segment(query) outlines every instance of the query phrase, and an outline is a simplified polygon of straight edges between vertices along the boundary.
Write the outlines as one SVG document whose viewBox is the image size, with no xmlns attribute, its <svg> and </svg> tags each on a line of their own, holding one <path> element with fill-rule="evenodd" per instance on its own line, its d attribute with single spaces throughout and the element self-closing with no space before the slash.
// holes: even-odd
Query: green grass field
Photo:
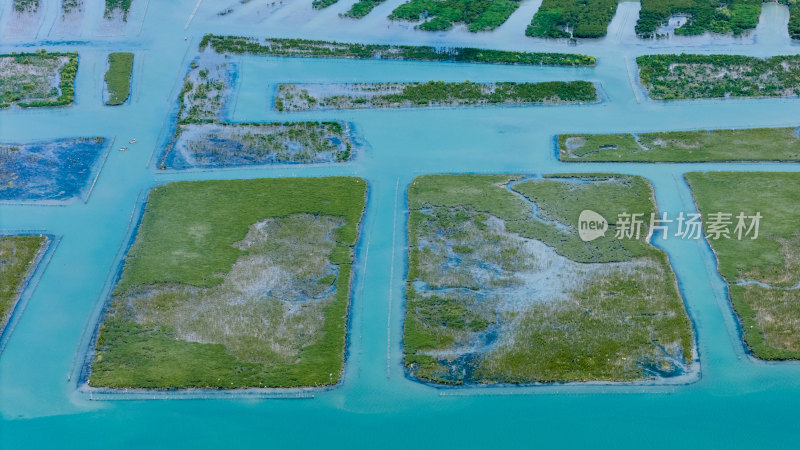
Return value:
<svg viewBox="0 0 800 450">
<path fill-rule="evenodd" d="M 633 134 L 566 134 L 558 136 L 559 160 L 570 162 L 698 162 L 725 161 L 800 161 L 800 140 L 795 127 L 773 128 L 730 130 L 708 130 L 661 132 Z"/>
<path fill-rule="evenodd" d="M 693 332 L 666 255 L 646 242 L 646 226 L 638 239 L 618 240 L 615 236 L 617 214 L 624 212 L 642 213 L 648 218 L 655 209 L 651 186 L 643 178 L 617 175 L 557 176 L 529 180 L 519 175 L 427 175 L 416 178 L 409 187 L 409 269 L 406 288 L 406 314 L 404 332 L 405 362 L 412 376 L 437 383 L 521 383 L 601 380 L 627 381 L 680 374 L 692 360 Z M 610 220 L 607 235 L 589 243 L 577 238 L 578 216 L 583 209 L 592 209 Z M 537 204 L 536 216 L 528 201 Z"/>
<path fill-rule="evenodd" d="M 720 273 L 729 284 L 731 300 L 742 326 L 745 341 L 755 356 L 764 359 L 800 359 L 800 317 L 800 252 L 800 232 L 797 227 L 800 217 L 800 204 L 797 200 L 797 194 L 800 190 L 800 174 L 788 173 L 750 173 L 714 172 L 710 173 L 688 173 L 686 177 L 700 211 L 706 218 L 710 214 L 720 212 L 733 214 L 731 230 L 737 223 L 735 216 L 742 212 L 749 216 L 761 213 L 759 236 L 755 240 L 745 237 L 741 240 L 734 234 L 731 239 L 708 239 L 717 256 Z M 757 282 L 766 285 L 746 284 L 748 282 Z"/>
<path fill-rule="evenodd" d="M 0 334 L 5 326 L 20 296 L 23 283 L 33 268 L 33 264 L 48 238 L 42 236 L 0 236 Z"/>
<path fill-rule="evenodd" d="M 89 385 L 106 387 L 169 388 L 207 387 L 216 388 L 320 386 L 338 382 L 343 368 L 352 263 L 360 219 L 365 204 L 366 182 L 357 178 L 299 178 L 169 183 L 152 189 L 137 236 L 127 255 L 122 275 L 113 293 L 100 330 Z"/>
<path fill-rule="evenodd" d="M 109 68 L 105 75 L 105 82 L 109 97 L 106 105 L 122 105 L 130 97 L 130 87 L 133 65 L 133 53 L 125 52 L 115 52 L 108 55 Z"/>
</svg>

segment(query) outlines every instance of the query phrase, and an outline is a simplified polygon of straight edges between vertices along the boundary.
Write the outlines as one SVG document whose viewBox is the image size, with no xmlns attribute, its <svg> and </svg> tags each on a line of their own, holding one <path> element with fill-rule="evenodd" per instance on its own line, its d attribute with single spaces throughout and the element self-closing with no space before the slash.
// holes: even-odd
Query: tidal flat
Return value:
<svg viewBox="0 0 800 450">
<path fill-rule="evenodd" d="M 180 182 L 159 186 L 151 190 L 136 238 L 125 259 L 121 275 L 106 306 L 87 380 L 91 387 L 160 389 L 181 388 L 233 389 L 259 387 L 310 387 L 337 384 L 343 372 L 352 274 L 353 252 L 366 199 L 366 182 L 359 178 L 308 178 Z"/>
<path fill-rule="evenodd" d="M 31 143 L 0 143 L 0 201 L 68 201 L 79 197 L 88 190 L 92 176 L 98 171 L 102 156 L 110 145 L 106 138 L 100 137 L 73 138 Z"/>
<path fill-rule="evenodd" d="M 571 162 L 705 162 L 762 161 L 795 162 L 800 160 L 800 138 L 797 127 L 779 128 L 676 131 L 664 132 L 611 134 L 559 134 L 557 143 L 560 161 Z"/>
<path fill-rule="evenodd" d="M 664 379 L 689 373 L 695 358 L 693 331 L 675 277 L 664 252 L 650 245 L 647 227 L 632 239 L 616 239 L 617 214 L 634 211 L 648 217 L 656 211 L 650 185 L 643 178 L 619 175 L 552 176 L 538 178 L 515 175 L 431 175 L 415 178 L 409 189 L 409 268 L 406 287 L 406 313 L 403 338 L 406 368 L 413 378 L 440 384 L 515 384 L 600 381 L 613 382 Z M 578 215 L 583 209 L 592 209 L 611 220 L 605 236 L 588 243 L 578 238 Z"/>
<path fill-rule="evenodd" d="M 729 236 L 709 235 L 710 220 L 704 220 L 708 242 L 717 257 L 719 273 L 728 284 L 729 297 L 738 318 L 743 339 L 752 354 L 760 359 L 775 360 L 800 359 L 800 254 L 800 231 L 796 228 L 800 218 L 800 205 L 797 200 L 797 194 L 800 190 L 800 173 L 758 173 L 709 172 L 705 173 L 689 173 L 685 176 L 690 186 L 699 211 L 705 219 L 716 213 L 731 214 L 726 220 L 731 222 L 728 228 L 732 231 Z M 740 212 L 749 218 L 759 213 L 763 215 L 759 223 L 758 235 L 754 240 L 752 231 L 740 239 L 735 230 Z M 752 221 L 748 220 L 744 231 L 747 232 Z"/>
<path fill-rule="evenodd" d="M 559 81 L 532 83 L 500 82 L 491 83 L 428 81 L 430 82 L 396 83 L 315 84 L 280 84 L 275 95 L 275 109 L 280 112 L 328 109 L 397 108 L 443 106 L 569 104 L 598 101 L 597 91 L 593 83 L 585 81 L 575 81 L 567 82 Z"/>
</svg>

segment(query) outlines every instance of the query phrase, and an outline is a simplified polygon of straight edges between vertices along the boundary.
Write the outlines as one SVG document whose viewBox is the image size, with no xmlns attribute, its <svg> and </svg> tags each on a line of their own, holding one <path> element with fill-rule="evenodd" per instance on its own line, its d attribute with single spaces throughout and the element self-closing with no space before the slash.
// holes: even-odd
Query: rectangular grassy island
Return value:
<svg viewBox="0 0 800 450">
<path fill-rule="evenodd" d="M 700 212 L 704 218 L 706 233 L 709 237 L 710 215 L 721 212 L 731 214 L 731 238 L 713 239 L 713 234 L 708 241 L 718 260 L 719 272 L 728 284 L 730 299 L 740 323 L 744 341 L 753 355 L 761 359 L 774 360 L 800 359 L 800 229 L 800 203 L 797 196 L 800 191 L 800 173 L 756 173 L 711 172 L 685 174 Z M 734 231 L 739 222 L 736 217 L 742 212 L 747 216 L 762 215 L 757 239 L 751 239 L 754 234 L 744 235 L 742 241 Z M 747 219 L 745 223 L 749 229 L 751 221 Z"/>
<path fill-rule="evenodd" d="M 640 237 L 616 239 L 618 213 L 642 213 L 647 219 L 655 209 L 652 188 L 644 178 L 619 175 L 552 176 L 537 178 L 518 175 L 429 175 L 416 178 L 409 187 L 409 265 L 406 288 L 406 311 L 403 342 L 407 369 L 412 377 L 429 382 L 449 384 L 474 384 L 606 381 L 610 382 L 661 379 L 683 375 L 692 370 L 694 351 L 693 330 L 665 253 L 648 244 L 646 225 Z M 586 243 L 577 235 L 579 213 L 588 208 L 606 217 L 610 224 L 605 236 Z"/>
<path fill-rule="evenodd" d="M 36 264 L 44 251 L 48 238 L 44 236 L 0 235 L 0 336 L 2 336 L 19 300 L 27 280 L 35 269 Z"/>
<path fill-rule="evenodd" d="M 681 131 L 628 134 L 564 134 L 558 136 L 559 160 L 569 162 L 701 162 L 724 161 L 800 161 L 800 136 L 796 127 L 779 128 Z"/>
<path fill-rule="evenodd" d="M 232 93 L 236 70 L 236 65 L 225 61 L 224 57 L 212 52 L 203 54 L 192 62 L 180 94 L 175 133 L 167 146 L 159 164 L 160 169 L 180 169 L 229 167 L 270 164 L 336 163 L 348 161 L 357 147 L 352 127 L 348 123 L 336 122 L 309 122 L 231 123 L 225 121 L 223 112 Z"/>
<path fill-rule="evenodd" d="M 72 103 L 74 99 L 74 82 L 78 67 L 78 52 L 66 53 L 53 52 L 49 53 L 44 50 L 39 50 L 34 53 L 16 53 L 0 55 L 0 108 L 7 108 L 14 104 L 20 107 L 64 106 Z"/>
<path fill-rule="evenodd" d="M 354 250 L 366 197 L 366 182 L 358 178 L 311 178 L 178 182 L 155 187 L 150 193 L 136 238 L 127 254 L 121 276 L 107 304 L 98 335 L 88 383 L 93 387 L 165 389 L 170 388 L 196 388 L 301 387 L 337 384 L 343 371 Z"/>
<path fill-rule="evenodd" d="M 200 43 L 200 51 L 209 47 L 219 53 L 249 54 L 292 57 L 346 58 L 357 59 L 385 59 L 427 61 L 526 65 L 589 66 L 596 65 L 596 58 L 588 55 L 561 53 L 538 53 L 485 49 L 457 47 L 440 48 L 428 46 L 365 44 L 298 39 L 287 39 L 269 38 L 261 40 L 255 38 L 232 36 L 220 36 L 209 34 L 204 36 Z"/>
<path fill-rule="evenodd" d="M 106 89 L 107 93 L 106 105 L 114 106 L 123 104 L 127 100 L 130 95 L 130 87 L 133 65 L 133 53 L 127 52 L 116 52 L 109 54 L 108 59 L 109 66 L 105 76 Z"/>
<path fill-rule="evenodd" d="M 456 24 L 464 24 L 470 32 L 489 31 L 494 29 L 503 24 L 514 11 L 519 7 L 521 0 L 410 0 L 396 8 L 389 17 L 390 19 L 414 22 L 420 22 L 415 28 L 428 31 L 438 31 L 449 30 Z"/>
<path fill-rule="evenodd" d="M 349 109 L 415 107 L 509 104 L 519 105 L 581 103 L 597 101 L 598 97 L 594 84 L 586 81 L 525 83 L 505 82 L 488 83 L 432 81 L 428 82 L 394 83 L 316 84 L 282 84 L 278 86 L 275 99 L 275 110 L 280 111 L 300 111 L 318 109 Z"/>
<path fill-rule="evenodd" d="M 736 55 L 663 54 L 661 55 L 644 55 L 637 58 L 640 82 L 648 91 L 651 98 L 659 100 L 692 99 L 738 97 L 789 97 L 800 96 L 800 55 L 789 55 L 764 58 Z"/>
</svg>

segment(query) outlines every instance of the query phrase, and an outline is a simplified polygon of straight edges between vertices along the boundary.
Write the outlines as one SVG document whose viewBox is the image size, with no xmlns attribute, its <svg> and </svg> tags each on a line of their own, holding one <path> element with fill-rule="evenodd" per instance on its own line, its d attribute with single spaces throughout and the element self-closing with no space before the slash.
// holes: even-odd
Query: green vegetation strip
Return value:
<svg viewBox="0 0 800 450">
<path fill-rule="evenodd" d="M 74 84 L 78 66 L 78 52 L 65 53 L 53 52 L 49 53 L 42 49 L 32 53 L 16 53 L 0 55 L 0 108 L 6 108 L 14 104 L 21 107 L 35 107 L 64 106 L 72 103 L 74 99 Z"/>
<path fill-rule="evenodd" d="M 646 242 L 646 226 L 638 238 L 616 240 L 617 216 L 624 212 L 636 212 L 648 217 L 655 209 L 651 186 L 643 178 L 617 175 L 581 175 L 579 179 L 569 175 L 531 179 L 516 175 L 429 175 L 416 178 L 409 188 L 409 270 L 407 279 L 404 336 L 405 362 L 412 376 L 435 383 L 518 383 L 584 381 L 630 381 L 684 373 L 692 358 L 693 332 L 665 254 Z M 606 236 L 584 243 L 577 235 L 578 215 L 589 208 L 610 219 Z M 539 206 L 534 212 L 530 202 Z"/>
<path fill-rule="evenodd" d="M 416 22 L 425 19 L 416 28 L 428 31 L 438 31 L 449 30 L 456 24 L 465 24 L 470 32 L 486 31 L 493 30 L 505 22 L 508 18 L 520 5 L 520 0 L 411 0 L 396 8 L 389 17 L 390 19 Z"/>
<path fill-rule="evenodd" d="M 608 26 L 616 11 L 619 0 L 544 0 L 526 30 L 526 36 L 549 38 L 599 38 L 606 35 Z"/>
<path fill-rule="evenodd" d="M 339 0 L 313 0 L 312 4 L 313 8 L 318 9 L 323 9 L 328 7 L 336 3 Z"/>
<path fill-rule="evenodd" d="M 106 105 L 121 105 L 127 100 L 130 94 L 130 85 L 133 66 L 133 53 L 124 52 L 109 53 L 108 59 L 109 67 L 105 75 L 105 81 L 109 96 Z"/>
<path fill-rule="evenodd" d="M 739 240 L 733 233 L 731 238 L 709 239 L 709 243 L 717 256 L 720 274 L 728 282 L 730 298 L 742 326 L 744 340 L 755 357 L 769 360 L 800 359 L 800 269 L 800 232 L 796 226 L 800 221 L 800 204 L 797 200 L 797 194 L 800 190 L 800 173 L 748 173 L 714 172 L 710 173 L 688 173 L 686 177 L 703 218 L 707 235 L 711 220 L 709 215 L 721 212 L 732 214 L 730 229 L 734 229 L 738 222 L 735 216 L 742 213 L 750 217 L 760 212 L 761 216 L 758 239 L 751 239 L 752 235 Z"/>
<path fill-rule="evenodd" d="M 368 44 L 344 43 L 298 39 L 265 39 L 261 41 L 254 38 L 229 36 L 218 36 L 209 34 L 204 36 L 200 44 L 200 50 L 210 47 L 218 53 L 253 54 L 276 56 L 321 57 L 365 59 L 387 59 L 505 64 L 534 65 L 591 66 L 597 62 L 593 56 L 561 53 L 536 53 L 470 48 L 438 48 L 427 46 L 384 45 Z"/>
<path fill-rule="evenodd" d="M 334 177 L 313 179 L 308 178 L 181 182 L 158 186 L 151 191 L 135 242 L 128 252 L 120 280 L 113 292 L 100 330 L 89 380 L 90 385 L 117 388 L 190 388 L 296 387 L 334 384 L 339 381 L 343 368 L 353 255 L 366 196 L 366 182 L 357 178 Z"/>
<path fill-rule="evenodd" d="M 738 97 L 783 97 L 800 95 L 800 55 L 776 56 L 764 59 L 754 57 L 734 55 L 716 55 L 673 54 L 669 55 L 648 55 L 637 57 L 641 84 L 648 90 L 651 98 L 661 100 Z"/>
<path fill-rule="evenodd" d="M 591 134 L 567 134 L 558 136 L 558 147 L 560 160 L 570 162 L 700 162 L 723 161 L 800 161 L 800 138 L 795 127 L 733 130 L 709 130 L 622 134 L 595 135 Z"/>
<path fill-rule="evenodd" d="M 384 108 L 442 106 L 502 104 L 556 104 L 597 101 L 597 94 L 593 83 L 587 81 L 524 83 L 507 82 L 489 83 L 431 81 L 424 83 L 367 83 L 347 85 L 306 85 L 280 84 L 276 93 L 275 106 L 278 111 L 292 111 L 316 109 L 329 109 Z M 325 92 L 342 92 L 330 95 Z"/>
<path fill-rule="evenodd" d="M 354 18 L 361 18 L 365 16 L 370 13 L 373 9 L 385 1 L 386 0 L 360 0 L 353 4 L 350 10 L 344 14 L 344 16 Z"/>
<path fill-rule="evenodd" d="M 42 236 L 0 236 L 0 335 L 5 328 L 19 298 L 25 281 L 34 268 L 34 263 L 48 238 Z"/>
</svg>

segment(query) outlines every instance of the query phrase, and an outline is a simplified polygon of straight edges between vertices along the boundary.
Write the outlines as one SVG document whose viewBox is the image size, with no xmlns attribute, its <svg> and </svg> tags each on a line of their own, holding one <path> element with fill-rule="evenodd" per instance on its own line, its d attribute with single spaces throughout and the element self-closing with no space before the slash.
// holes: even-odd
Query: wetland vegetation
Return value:
<svg viewBox="0 0 800 450">
<path fill-rule="evenodd" d="M 358 0 L 343 16 L 360 19 L 370 13 L 374 8 L 384 2 L 386 0 Z"/>
<path fill-rule="evenodd" d="M 544 0 L 532 19 L 531 23 L 527 28 L 525 34 L 532 37 L 553 38 L 599 38 L 606 35 L 608 26 L 615 14 L 619 0 Z"/>
<path fill-rule="evenodd" d="M 560 53 L 538 53 L 458 47 L 440 48 L 428 46 L 413 46 L 346 43 L 299 39 L 284 39 L 270 38 L 262 40 L 246 37 L 208 35 L 204 36 L 200 44 L 201 51 L 208 47 L 219 53 L 250 54 L 277 56 L 337 58 L 372 59 L 390 59 L 407 60 L 530 65 L 592 66 L 596 64 L 596 58 L 587 55 Z"/>
<path fill-rule="evenodd" d="M 731 238 L 707 239 L 717 257 L 719 272 L 728 284 L 730 299 L 740 322 L 744 340 L 754 356 L 769 360 L 800 359 L 800 232 L 797 227 L 800 217 L 800 204 L 797 200 L 797 194 L 800 190 L 800 173 L 757 173 L 710 172 L 685 174 L 700 212 L 704 218 L 719 212 L 731 214 L 731 231 L 738 224 L 736 216 L 743 212 L 747 217 L 762 213 L 757 239 L 752 239 L 752 234 L 740 240 L 732 233 Z M 705 229 L 708 237 L 709 220 L 705 219 Z"/>
<path fill-rule="evenodd" d="M 276 93 L 275 108 L 279 111 L 296 111 L 316 109 L 347 109 L 477 105 L 500 104 L 546 104 L 579 103 L 597 101 L 597 94 L 593 83 L 587 81 L 524 83 L 506 82 L 488 83 L 429 81 L 431 82 L 399 83 L 314 84 L 280 84 Z"/>
<path fill-rule="evenodd" d="M 46 236 L 0 235 L 0 335 L 2 334 L 21 295 L 26 281 L 35 268 L 35 264 L 47 241 Z"/>
<path fill-rule="evenodd" d="M 350 159 L 353 149 L 350 124 L 338 122 L 276 122 L 243 124 L 237 123 L 193 124 L 181 125 L 181 131 L 171 150 L 165 157 L 163 165 L 175 169 L 202 167 L 226 167 L 259 164 L 290 163 L 318 163 L 343 162 Z"/>
<path fill-rule="evenodd" d="M 62 14 L 66 15 L 76 11 L 81 11 L 83 6 L 83 0 L 62 0 L 61 6 Z"/>
<path fill-rule="evenodd" d="M 127 52 L 115 52 L 108 55 L 108 69 L 105 75 L 105 80 L 108 97 L 106 105 L 121 105 L 127 100 L 130 94 L 130 88 L 133 65 L 133 53 Z"/>
<path fill-rule="evenodd" d="M 0 55 L 0 108 L 6 108 L 15 104 L 20 107 L 32 107 L 61 106 L 71 104 L 74 99 L 74 82 L 78 67 L 78 56 L 77 52 L 64 53 L 54 52 L 49 53 L 42 49 L 32 53 L 16 53 Z"/>
<path fill-rule="evenodd" d="M 131 6 L 132 0 L 105 0 L 105 9 L 104 16 L 109 19 L 113 18 L 115 14 L 119 14 L 123 21 L 127 21 L 127 17 Z"/>
<path fill-rule="evenodd" d="M 558 145 L 559 157 L 562 161 L 575 162 L 701 162 L 724 161 L 800 161 L 800 138 L 795 127 L 780 128 L 680 131 L 626 134 L 564 134 L 558 136 Z"/>
<path fill-rule="evenodd" d="M 783 97 L 800 95 L 800 55 L 775 56 L 767 58 L 733 55 L 661 54 L 663 55 L 644 55 L 637 58 L 640 81 L 649 92 L 651 98 L 661 100 L 738 97 Z"/>
<path fill-rule="evenodd" d="M 409 188 L 409 268 L 406 287 L 406 313 L 404 329 L 405 363 L 412 377 L 444 384 L 594 381 L 630 381 L 685 374 L 693 358 L 693 332 L 666 255 L 647 243 L 647 230 L 634 239 L 616 240 L 616 220 L 611 220 L 605 237 L 585 243 L 576 234 L 579 212 L 591 208 L 609 219 L 633 210 L 647 216 L 655 210 L 651 187 L 643 178 L 615 175 L 558 176 L 541 179 L 512 175 L 429 175 L 416 178 Z"/>
<path fill-rule="evenodd" d="M 108 147 L 105 137 L 76 138 L 20 144 L 0 144 L 0 201 L 64 201 L 76 198 L 86 189 L 91 176 L 95 171 L 101 156 Z"/>
<path fill-rule="evenodd" d="M 349 160 L 355 147 L 351 124 L 338 122 L 228 123 L 223 120 L 223 110 L 232 91 L 232 86 L 235 75 L 235 67 L 213 52 L 212 55 L 204 55 L 192 62 L 180 95 L 176 131 L 163 156 L 159 167 L 172 169 L 223 167 L 263 164 L 343 162 Z"/>
<path fill-rule="evenodd" d="M 635 29 L 638 36 L 648 38 L 659 36 L 659 28 L 667 24 L 670 18 L 677 16 L 686 18 L 685 22 L 674 30 L 675 35 L 700 35 L 707 32 L 738 35 L 754 29 L 758 24 L 763 0 L 642 0 L 640 13 Z"/>
<path fill-rule="evenodd" d="M 13 0 L 13 9 L 18 13 L 33 13 L 37 12 L 39 7 L 40 1 L 38 0 Z"/>
<path fill-rule="evenodd" d="M 150 193 L 136 239 L 126 257 L 122 273 L 105 310 L 88 381 L 91 386 L 118 388 L 195 388 L 298 387 L 337 384 L 343 371 L 353 255 L 366 196 L 366 182 L 357 178 L 332 177 L 178 182 L 156 187 Z"/>
<path fill-rule="evenodd" d="M 449 30 L 456 24 L 464 24 L 470 32 L 486 31 L 493 30 L 505 22 L 508 18 L 519 6 L 521 0 L 411 0 L 397 7 L 390 15 L 389 19 L 413 22 L 421 21 L 415 28 L 428 31 L 438 31 Z"/>
</svg>

